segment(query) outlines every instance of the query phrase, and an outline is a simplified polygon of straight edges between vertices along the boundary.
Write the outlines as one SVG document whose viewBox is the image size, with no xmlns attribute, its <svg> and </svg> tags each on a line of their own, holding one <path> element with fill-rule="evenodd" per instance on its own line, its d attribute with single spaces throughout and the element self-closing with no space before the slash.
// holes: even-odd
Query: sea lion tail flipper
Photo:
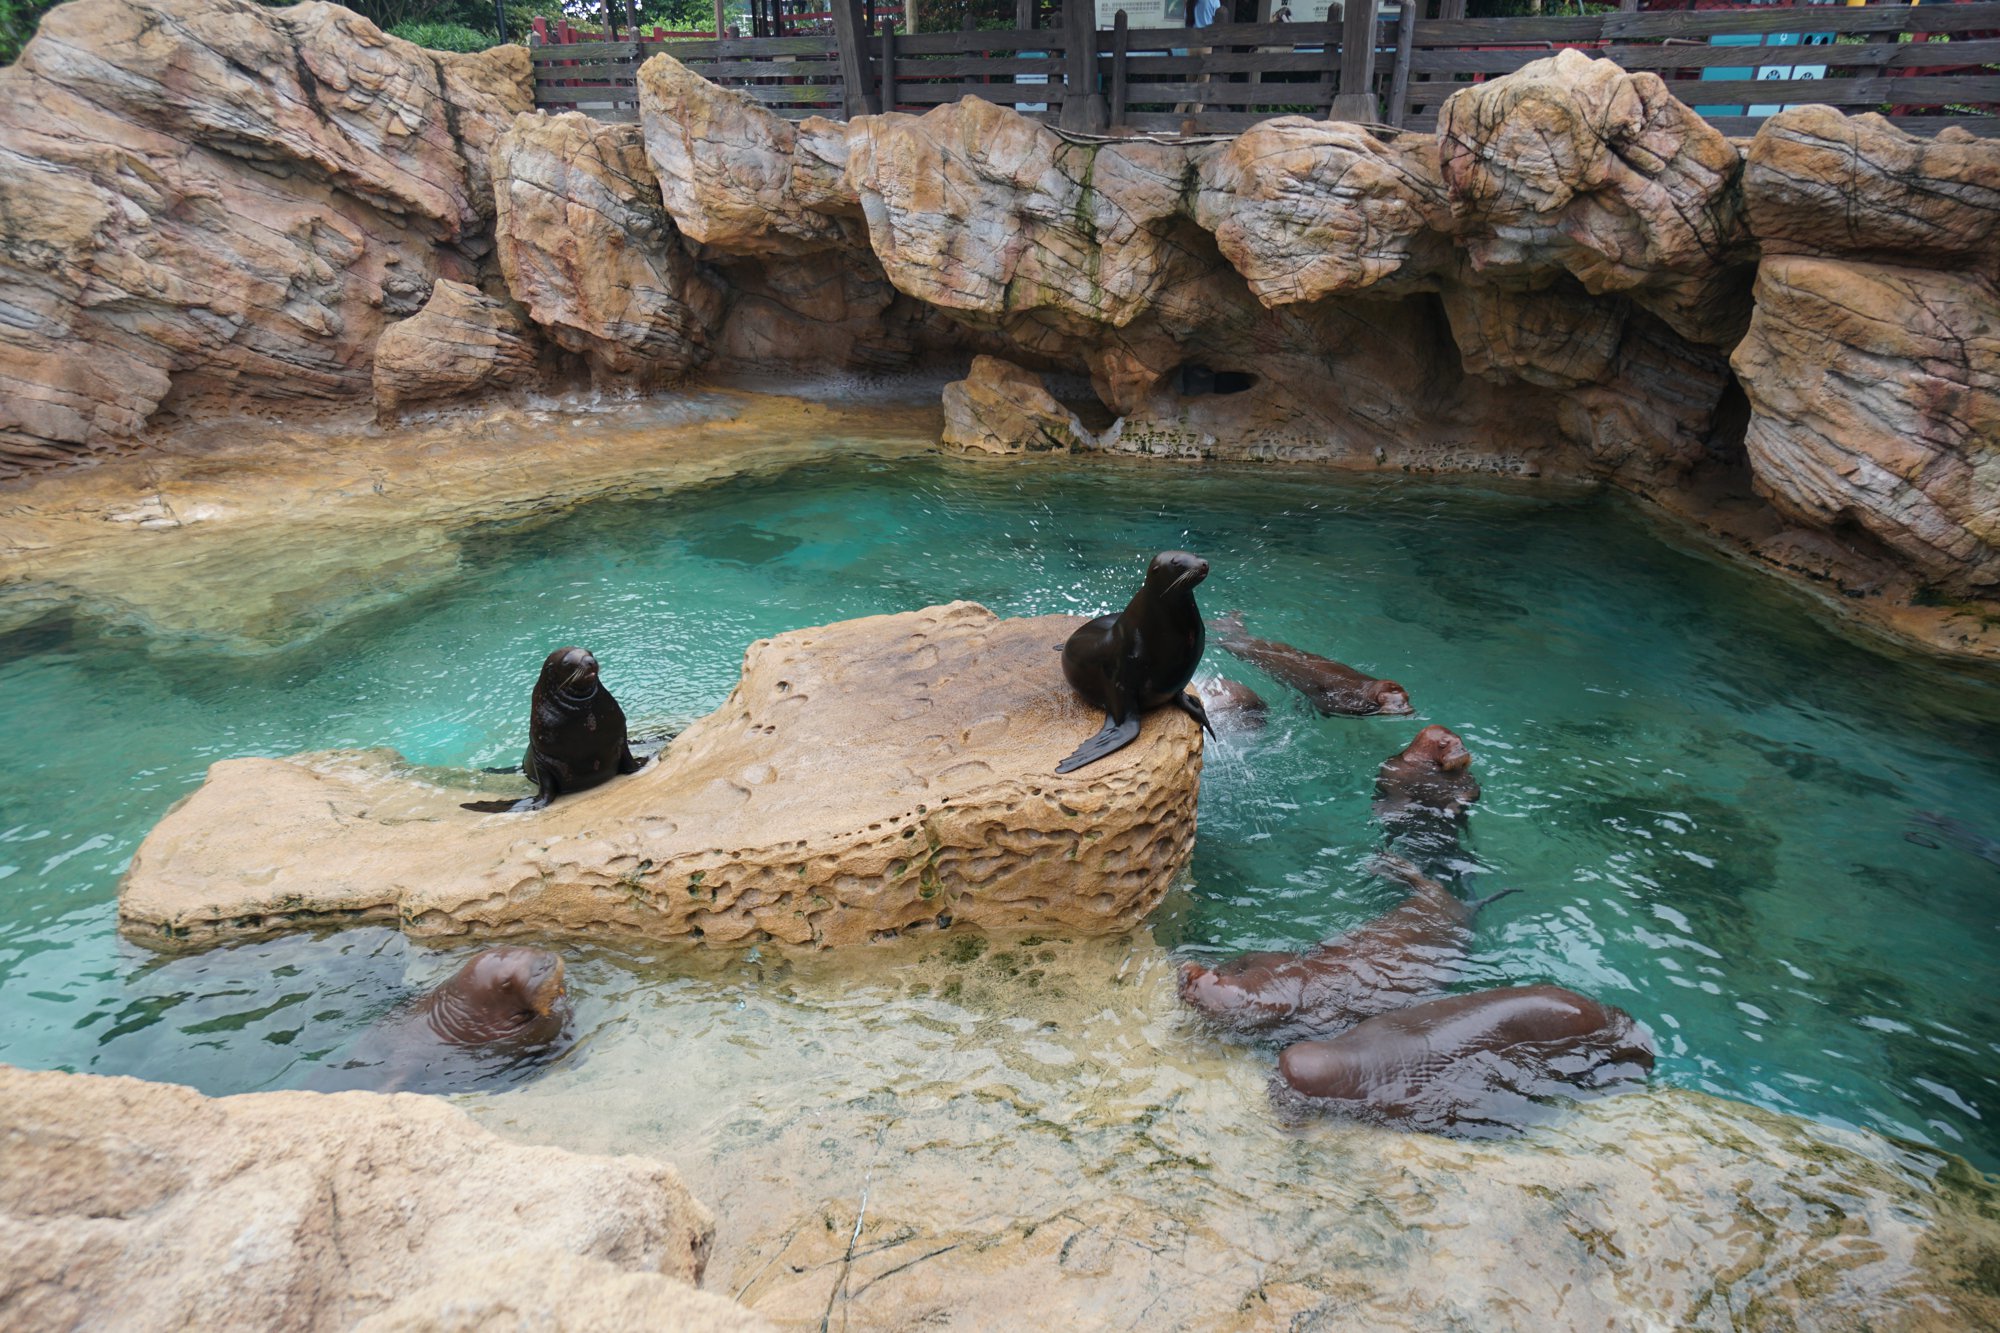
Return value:
<svg viewBox="0 0 2000 1333">
<path fill-rule="evenodd" d="M 1122 748 L 1138 737 L 1140 729 L 1139 716 L 1134 712 L 1121 723 L 1113 720 L 1108 713 L 1104 724 L 1098 733 L 1081 745 L 1056 767 L 1057 774 L 1065 774 L 1094 762 Z"/>
<path fill-rule="evenodd" d="M 1475 914 L 1483 908 L 1504 897 L 1520 892 L 1520 888 L 1505 888 L 1484 897 L 1466 902 L 1468 915 Z"/>
<path fill-rule="evenodd" d="M 500 813 L 513 811 L 519 802 L 519 798 L 477 801 L 461 803 L 461 808 L 480 813 Z"/>
<path fill-rule="evenodd" d="M 627 775 L 638 772 L 642 766 L 641 762 L 634 757 L 628 741 L 621 749 L 621 754 L 618 765 L 618 773 Z"/>
<path fill-rule="evenodd" d="M 1177 706 L 1194 717 L 1211 738 L 1215 737 L 1216 733 L 1209 719 L 1204 706 L 1199 697 L 1190 692 L 1183 692 L 1176 701 Z"/>
</svg>

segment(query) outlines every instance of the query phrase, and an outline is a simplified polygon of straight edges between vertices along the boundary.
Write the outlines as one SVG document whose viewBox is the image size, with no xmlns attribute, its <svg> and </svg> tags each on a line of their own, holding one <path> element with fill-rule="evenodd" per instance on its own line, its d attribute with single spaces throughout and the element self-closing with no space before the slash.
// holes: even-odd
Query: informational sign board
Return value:
<svg viewBox="0 0 2000 1333">
<path fill-rule="evenodd" d="M 1095 13 L 1097 28 L 1104 29 L 1114 28 L 1116 13 L 1121 9 L 1126 12 L 1128 27 L 1134 29 L 1180 28 L 1185 26 L 1186 16 L 1185 0 L 1095 0 Z"/>
</svg>

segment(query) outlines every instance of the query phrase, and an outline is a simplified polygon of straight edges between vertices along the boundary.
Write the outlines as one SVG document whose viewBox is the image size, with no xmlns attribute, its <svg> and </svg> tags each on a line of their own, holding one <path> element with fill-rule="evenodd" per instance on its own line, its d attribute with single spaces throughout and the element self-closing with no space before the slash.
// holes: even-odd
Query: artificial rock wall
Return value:
<svg viewBox="0 0 2000 1333">
<path fill-rule="evenodd" d="M 0 383 L 0 472 L 104 448 L 218 407 L 362 400 L 378 385 L 383 410 L 567 377 L 651 387 L 728 367 L 885 368 L 987 352 L 1027 368 L 1086 374 L 1119 430 L 1066 432 L 1078 447 L 1199 456 L 1316 460 L 1354 467 L 1604 478 L 1653 498 L 1767 560 L 1856 595 L 1857 609 L 1951 652 L 2000 654 L 2000 332 L 2000 145 L 1950 130 L 1929 141 L 1821 107 L 1783 112 L 1748 142 L 1726 139 L 1647 76 L 1566 52 L 1452 97 L 1434 137 L 1286 117 L 1224 141 L 1078 140 L 976 99 L 929 112 L 789 123 L 660 56 L 641 70 L 641 126 L 535 113 L 519 48 L 467 58 L 421 51 L 328 4 L 270 10 L 243 0 L 82 0 L 52 13 L 16 68 L 0 71 Z M 1918 602 L 1936 608 L 1925 625 L 1896 624 Z M 1203 392 L 1216 370 L 1239 392 Z"/>
</svg>

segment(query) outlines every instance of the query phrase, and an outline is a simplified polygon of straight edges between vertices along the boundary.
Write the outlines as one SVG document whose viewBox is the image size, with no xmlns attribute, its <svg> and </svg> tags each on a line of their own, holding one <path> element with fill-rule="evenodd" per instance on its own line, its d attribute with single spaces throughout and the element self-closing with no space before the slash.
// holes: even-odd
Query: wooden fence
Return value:
<svg viewBox="0 0 2000 1333">
<path fill-rule="evenodd" d="M 1325 23 L 1239 24 L 1193 29 L 1133 29 L 1123 21 L 1099 31 L 1082 2 L 1066 7 L 1063 27 L 929 33 L 869 32 L 858 0 L 833 0 L 833 33 L 537 45 L 533 51 L 538 106 L 582 110 L 605 120 L 636 120 L 636 67 L 664 50 L 713 81 L 741 89 L 781 115 L 846 117 L 886 109 L 914 112 L 975 95 L 1079 132 L 1229 133 L 1278 115 L 1299 114 L 1429 130 L 1449 93 L 1570 47 L 1630 70 L 1649 70 L 1725 132 L 1746 134 L 1783 106 L 1812 103 L 1883 112 L 1912 132 L 1929 133 L 1949 123 L 2000 136 L 2000 3 L 1794 5 L 1507 19 L 1420 18 L 1418 0 L 1382 17 L 1364 0 Z M 1464 0 L 1438 0 L 1448 15 Z"/>
</svg>

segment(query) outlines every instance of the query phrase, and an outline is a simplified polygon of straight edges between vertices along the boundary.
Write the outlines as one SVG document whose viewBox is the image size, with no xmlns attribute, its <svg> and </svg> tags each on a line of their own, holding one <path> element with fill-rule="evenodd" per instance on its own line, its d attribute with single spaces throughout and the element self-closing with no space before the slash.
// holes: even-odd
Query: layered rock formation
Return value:
<svg viewBox="0 0 2000 1333">
<path fill-rule="evenodd" d="M 210 1100 L 188 1088 L 123 1079 L 0 1068 L 0 1241 L 8 1256 L 0 1296 L 0 1321 L 12 1328 L 235 1328 L 444 1330 L 487 1326 L 481 1318 L 509 1313 L 539 1328 L 766 1328 L 731 1302 L 697 1291 L 712 1245 L 714 1221 L 668 1164 L 636 1157 L 589 1157 L 504 1143 L 440 1100 L 409 1095 L 266 1093 Z"/>
<path fill-rule="evenodd" d="M 518 384 L 534 373 L 537 352 L 528 327 L 509 304 L 460 283 L 439 279 L 421 313 L 387 328 L 376 344 L 372 386 L 379 411 L 387 420 L 411 405 L 447 401 Z"/>
<path fill-rule="evenodd" d="M 597 376 L 642 381 L 679 377 L 709 358 L 724 305 L 724 289 L 714 276 L 697 268 L 664 209 L 636 127 L 603 124 L 574 111 L 561 116 L 523 115 L 494 143 L 490 159 L 496 194 L 495 239 L 508 288 L 558 345 L 584 356 Z"/>
<path fill-rule="evenodd" d="M 240 0 L 82 0 L 53 14 L 17 69 L 0 72 L 0 303 L 23 314 L 0 325 L 0 377 L 26 386 L 0 406 L 0 469 L 106 446 L 223 399 L 297 405 L 384 390 L 384 407 L 465 390 L 479 368 L 411 354 L 414 322 L 376 346 L 383 327 L 422 308 L 440 278 L 514 297 L 548 342 L 597 380 L 651 384 L 717 367 L 891 367 L 984 351 L 1033 370 L 1088 374 L 1124 451 L 1610 479 L 1789 569 L 1805 549 L 1846 610 L 1968 655 L 1998 651 L 1991 414 L 2000 147 L 1956 132 L 1919 142 L 1875 120 L 1809 107 L 1774 117 L 1744 150 L 1668 95 L 1659 79 L 1566 51 L 1453 95 L 1435 137 L 1280 117 L 1225 142 L 1083 141 L 974 98 L 915 115 L 790 122 L 660 56 L 640 70 L 640 128 L 531 114 L 522 53 L 433 57 L 322 4 L 275 11 Z M 991 397 L 984 448 L 1041 428 Z"/>
<path fill-rule="evenodd" d="M 493 207 L 483 154 L 503 127 L 532 103 L 528 60 L 520 47 L 469 56 L 437 54 L 387 36 L 349 10 L 315 2 L 277 10 L 245 0 L 90 0 L 50 11 L 18 63 L 0 76 L 0 368 L 0 472 L 129 439 L 160 413 L 367 397 L 376 338 L 389 321 L 421 310 L 439 276 L 475 283 L 491 242 Z"/>
<path fill-rule="evenodd" d="M 1813 531 L 1859 529 L 1935 588 L 1952 595 L 1991 597 L 2000 589 L 2000 202 L 2000 145 L 1957 137 L 1920 142 L 1873 117 L 1846 118 L 1823 108 L 1798 108 L 1773 117 L 1751 145 L 1743 195 L 1764 243 L 1752 320 L 1731 361 L 1753 408 L 1745 444 L 1758 489 L 1783 516 Z"/>
<path fill-rule="evenodd" d="M 995 357 L 979 356 L 974 359 L 967 379 L 948 385 L 943 394 L 944 424 L 942 442 L 947 449 L 965 453 L 1007 455 L 1028 452 L 1073 452 L 1098 444 L 1097 437 L 1050 394 L 1041 376 Z"/>
<path fill-rule="evenodd" d="M 146 837 L 120 889 L 121 928 L 139 940 L 167 946 L 328 922 L 395 921 L 412 934 L 619 933 L 716 941 L 840 945 L 957 923 L 992 929 L 1120 930 L 1142 920 L 1192 853 L 1201 747 L 1198 726 L 1175 709 L 1150 715 L 1138 741 L 1080 773 L 1057 777 L 1053 768 L 1102 721 L 1066 688 L 1053 650 L 1080 621 L 1068 616 L 1003 621 L 971 602 L 791 632 L 750 646 L 736 691 L 643 771 L 528 814 L 475 814 L 459 807 L 469 794 L 407 772 L 389 752 L 225 761 Z"/>
</svg>

